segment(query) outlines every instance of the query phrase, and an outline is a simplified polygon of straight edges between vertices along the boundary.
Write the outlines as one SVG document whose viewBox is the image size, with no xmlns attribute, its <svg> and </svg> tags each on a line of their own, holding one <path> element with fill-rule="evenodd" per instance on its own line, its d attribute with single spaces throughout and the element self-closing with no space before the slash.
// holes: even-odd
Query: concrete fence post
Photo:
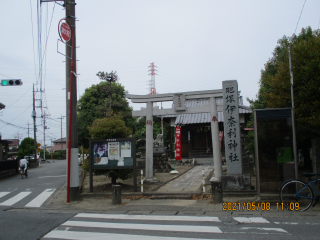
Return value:
<svg viewBox="0 0 320 240">
<path fill-rule="evenodd" d="M 204 194 L 205 192 L 205 181 L 204 174 L 204 170 L 202 170 L 202 178 L 203 190 Z"/>
<path fill-rule="evenodd" d="M 121 185 L 112 185 L 113 190 L 112 197 L 112 204 L 121 204 Z"/>
</svg>

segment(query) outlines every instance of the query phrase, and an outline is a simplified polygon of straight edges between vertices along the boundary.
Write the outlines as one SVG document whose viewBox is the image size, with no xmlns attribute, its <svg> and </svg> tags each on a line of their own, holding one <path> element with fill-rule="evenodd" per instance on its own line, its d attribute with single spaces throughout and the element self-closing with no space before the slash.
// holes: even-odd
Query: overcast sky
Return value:
<svg viewBox="0 0 320 240">
<path fill-rule="evenodd" d="M 130 94 L 148 94 L 148 67 L 153 61 L 157 67 L 156 88 L 158 93 L 168 93 L 217 89 L 222 89 L 222 81 L 236 79 L 243 98 L 254 99 L 258 91 L 261 70 L 271 56 L 279 38 L 300 32 L 303 27 L 311 26 L 314 30 L 319 28 L 320 12 L 320 0 L 270 0 L 266 1 L 246 0 L 223 1 L 209 0 L 121 0 L 115 1 L 99 0 L 85 1 L 76 1 L 77 32 L 78 84 L 78 97 L 82 95 L 85 89 L 101 81 L 95 74 L 99 71 L 117 71 L 120 78 L 120 82 Z M 22 79 L 24 86 L 14 87 L 0 87 L 0 102 L 6 105 L 5 109 L 0 111 L 0 130 L 3 139 L 15 138 L 19 132 L 20 140 L 28 136 L 28 122 L 30 126 L 30 137 L 33 137 L 32 121 L 32 84 L 40 91 L 38 40 L 40 21 L 37 15 L 37 0 L 16 0 L 14 1 L 2 1 L 0 12 L 1 49 L 0 54 L 0 79 Z M 46 144 L 50 145 L 51 141 L 61 137 L 60 124 L 60 117 L 66 115 L 65 92 L 65 69 L 64 56 L 57 53 L 58 21 L 66 15 L 62 6 L 51 2 L 42 4 L 41 26 L 42 30 L 43 75 L 42 82 L 44 111 L 50 115 L 47 120 Z M 37 108 L 37 141 L 43 144 L 43 123 L 40 108 Z M 63 137 L 65 137 L 65 120 L 63 120 Z M 130 105 L 137 109 L 145 105 Z M 298 21 L 304 4 L 304 8 L 299 23 Z M 40 93 L 37 93 L 36 99 L 41 99 Z"/>
</svg>

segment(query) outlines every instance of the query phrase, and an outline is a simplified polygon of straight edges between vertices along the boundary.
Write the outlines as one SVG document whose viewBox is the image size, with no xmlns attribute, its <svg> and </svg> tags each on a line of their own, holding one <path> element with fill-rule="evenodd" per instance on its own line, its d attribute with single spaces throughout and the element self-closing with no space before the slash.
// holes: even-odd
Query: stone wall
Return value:
<svg viewBox="0 0 320 240">
<path fill-rule="evenodd" d="M 170 160 L 170 164 L 176 164 L 176 166 L 194 166 L 196 162 L 194 159 L 186 159 L 178 160 L 174 161 L 176 160 L 172 159 Z M 175 163 L 173 162 L 175 161 Z"/>
<path fill-rule="evenodd" d="M 222 190 L 225 191 L 250 191 L 251 189 L 251 179 L 250 175 L 246 175 L 245 174 L 241 175 L 222 175 L 221 178 Z"/>
<path fill-rule="evenodd" d="M 167 173 L 174 169 L 170 166 L 170 164 L 168 160 L 168 155 L 165 153 L 161 154 L 154 154 L 153 157 L 153 168 L 155 173 Z"/>
</svg>

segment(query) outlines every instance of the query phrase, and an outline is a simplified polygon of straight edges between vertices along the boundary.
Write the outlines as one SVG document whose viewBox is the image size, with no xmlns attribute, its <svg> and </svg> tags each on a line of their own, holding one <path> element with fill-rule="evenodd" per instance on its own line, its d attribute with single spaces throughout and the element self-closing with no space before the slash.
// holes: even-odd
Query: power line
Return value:
<svg viewBox="0 0 320 240">
<path fill-rule="evenodd" d="M 1 122 L 7 125 L 22 129 L 28 129 L 28 128 L 15 125 L 7 122 L 0 119 L 0 123 Z"/>
<path fill-rule="evenodd" d="M 296 32 L 300 19 L 301 16 L 304 8 L 304 6 L 306 2 L 306 0 L 305 1 L 302 8 L 298 21 L 296 26 L 295 33 L 296 35 Z"/>
<path fill-rule="evenodd" d="M 0 74 L 1 75 L 6 77 L 12 79 L 12 78 L 3 74 Z"/>
<path fill-rule="evenodd" d="M 34 63 L 35 68 L 34 69 L 35 72 L 34 73 L 36 77 L 36 63 L 35 59 L 36 59 L 35 55 L 34 44 L 34 37 L 33 24 L 32 11 L 32 7 L 31 0 L 30 1 L 30 5 L 31 15 L 31 19 L 32 33 L 33 45 L 33 49 Z"/>
<path fill-rule="evenodd" d="M 14 104 L 19 100 L 26 94 L 31 90 L 31 87 L 28 91 L 27 89 L 27 93 L 26 91 L 23 95 L 20 96 L 22 97 L 19 98 L 9 106 L 8 107 L 8 108 L 12 106 Z"/>
</svg>

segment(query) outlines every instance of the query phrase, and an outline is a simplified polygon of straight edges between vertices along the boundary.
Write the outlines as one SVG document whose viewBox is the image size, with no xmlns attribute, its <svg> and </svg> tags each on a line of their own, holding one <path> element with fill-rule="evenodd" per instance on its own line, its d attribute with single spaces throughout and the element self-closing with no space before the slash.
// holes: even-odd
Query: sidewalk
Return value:
<svg viewBox="0 0 320 240">
<path fill-rule="evenodd" d="M 110 180 L 103 176 L 95 176 L 93 183 L 93 193 L 89 193 L 89 178 L 88 173 L 85 179 L 79 201 L 66 204 L 66 185 L 61 188 L 45 206 L 48 210 L 52 210 L 64 212 L 88 212 L 126 214 L 178 215 L 200 215 L 215 216 L 219 215 L 228 216 L 239 216 L 243 215 L 256 216 L 267 216 L 271 214 L 278 214 L 282 216 L 285 212 L 286 217 L 294 216 L 297 214 L 301 215 L 316 214 L 320 216 L 320 203 L 315 208 L 311 207 L 307 212 L 294 212 L 282 209 L 280 203 L 276 201 L 265 201 L 258 203 L 255 195 L 250 196 L 238 195 L 223 195 L 223 204 L 216 204 L 212 202 L 212 197 L 207 187 L 206 193 L 202 194 L 202 170 L 204 170 L 205 179 L 210 178 L 213 170 L 213 166 L 198 166 L 194 167 L 184 166 L 177 166 L 176 169 L 180 175 L 172 175 L 169 173 L 158 173 L 154 176 L 161 182 L 157 183 L 148 183 L 144 184 L 144 192 L 140 193 L 140 176 L 138 176 L 138 192 L 133 192 L 133 188 L 132 179 L 116 181 L 121 183 L 122 189 L 122 205 L 112 205 L 112 190 Z M 253 210 L 253 204 L 259 204 L 259 210 Z"/>
</svg>

